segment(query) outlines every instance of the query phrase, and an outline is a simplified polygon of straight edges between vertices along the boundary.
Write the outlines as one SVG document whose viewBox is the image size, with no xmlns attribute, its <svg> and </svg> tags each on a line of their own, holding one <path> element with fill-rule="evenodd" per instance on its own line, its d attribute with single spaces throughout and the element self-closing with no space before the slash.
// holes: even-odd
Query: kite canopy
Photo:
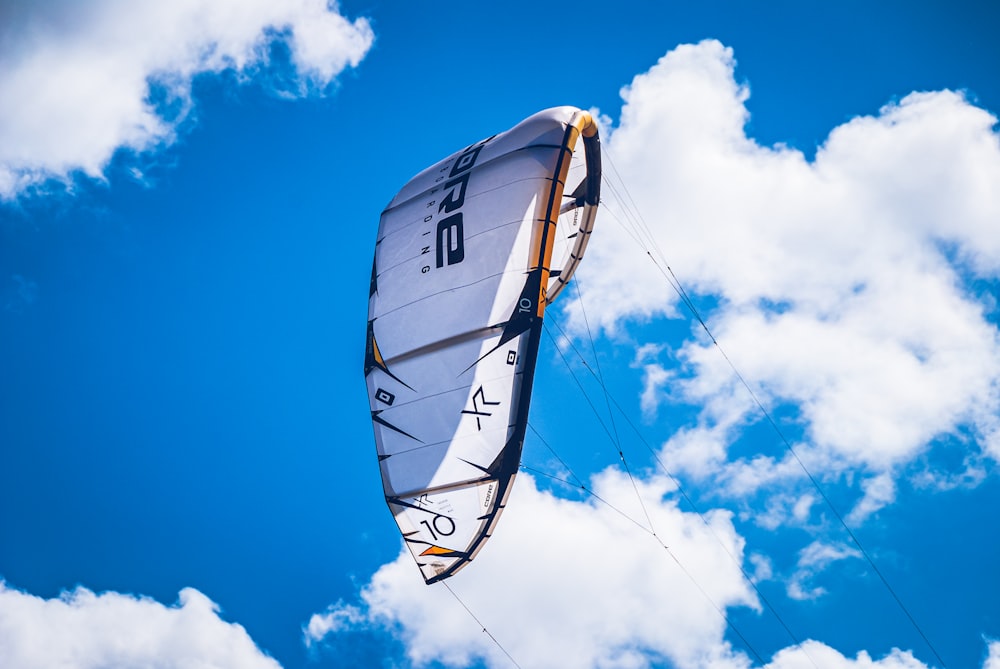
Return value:
<svg viewBox="0 0 1000 669">
<path fill-rule="evenodd" d="M 381 215 L 371 279 L 365 370 L 377 450 L 386 500 L 427 584 L 449 577 L 473 559 L 490 535 L 505 505 L 520 461 L 544 310 L 570 279 L 586 248 L 599 201 L 600 145 L 596 123 L 589 113 L 569 106 L 539 111 L 510 130 L 471 145 L 418 174 L 403 187 Z"/>
</svg>

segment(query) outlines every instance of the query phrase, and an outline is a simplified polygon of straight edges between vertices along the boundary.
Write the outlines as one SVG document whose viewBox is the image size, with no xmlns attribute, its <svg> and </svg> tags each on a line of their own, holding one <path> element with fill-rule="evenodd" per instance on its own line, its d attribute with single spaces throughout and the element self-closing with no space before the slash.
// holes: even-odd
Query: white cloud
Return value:
<svg viewBox="0 0 1000 669">
<path fill-rule="evenodd" d="M 813 509 L 817 506 L 818 498 L 813 494 L 794 492 L 789 493 L 781 492 L 774 492 L 768 496 L 762 508 L 751 504 L 740 514 L 743 520 L 751 519 L 761 527 L 772 530 L 782 527 L 796 527 L 810 529 L 814 529 L 811 524 Z"/>
<path fill-rule="evenodd" d="M 365 621 L 364 614 L 358 607 L 340 602 L 331 606 L 323 613 L 313 615 L 303 630 L 305 643 L 308 647 L 330 634 L 349 629 Z"/>
<path fill-rule="evenodd" d="M 740 572 L 744 541 L 735 533 L 728 512 L 718 511 L 706 515 L 707 525 L 699 516 L 679 511 L 674 503 L 663 499 L 665 488 L 639 482 L 645 506 L 658 536 L 670 548 L 667 552 L 652 535 L 604 504 L 595 501 L 573 502 L 538 490 L 529 474 L 520 475 L 500 527 L 475 562 L 447 583 L 522 668 L 646 667 L 657 658 L 668 658 L 679 667 L 746 666 L 746 658 L 722 641 L 727 625 L 720 611 L 733 606 L 758 606 Z M 488 658 L 492 666 L 509 666 L 509 661 L 443 585 L 425 586 L 408 551 L 403 550 L 395 562 L 382 566 L 362 592 L 365 618 L 361 622 L 352 608 L 342 603 L 313 618 L 306 631 L 311 643 L 351 622 L 398 630 L 411 661 L 418 666 L 437 660 L 451 666 L 467 666 L 476 658 Z M 609 469 L 593 481 L 596 494 L 641 523 L 644 515 L 630 481 L 620 473 Z"/>
<path fill-rule="evenodd" d="M 759 583 L 763 581 L 769 580 L 774 576 L 773 567 L 770 559 L 765 555 L 758 553 L 751 553 L 748 557 L 749 563 L 753 566 L 753 570 L 751 574 L 751 579 L 753 583 Z"/>
<path fill-rule="evenodd" d="M 848 658 L 839 652 L 821 643 L 814 641 L 807 641 L 797 646 L 788 648 L 777 653 L 771 662 L 764 669 L 814 669 L 819 666 L 828 669 L 850 669 L 855 668 L 876 669 L 927 669 L 927 665 L 915 658 L 910 652 L 894 649 L 883 658 L 875 660 L 865 651 L 860 651 L 854 660 Z"/>
<path fill-rule="evenodd" d="M 1000 669 L 1000 641 L 989 641 L 988 646 L 988 653 L 983 665 L 983 669 Z"/>
<path fill-rule="evenodd" d="M 862 498 L 851 511 L 846 518 L 846 522 L 853 525 L 860 525 L 867 517 L 895 501 L 896 491 L 896 485 L 890 473 L 883 473 L 860 482 L 864 494 Z"/>
<path fill-rule="evenodd" d="M 1000 189 L 1000 150 L 995 117 L 951 91 L 912 94 L 870 116 L 859 117 L 833 130 L 813 162 L 789 147 L 762 147 L 746 135 L 748 88 L 735 82 L 733 52 L 714 41 L 677 47 L 625 89 L 621 121 L 604 142 L 651 235 L 689 292 L 711 297 L 716 306 L 703 313 L 720 345 L 766 406 L 795 405 L 805 438 L 795 449 L 814 473 L 860 470 L 868 473 L 868 497 L 856 510 L 856 520 L 892 500 L 887 478 L 915 459 L 939 436 L 973 434 L 970 447 L 996 459 L 1000 449 L 1000 334 L 987 317 L 991 298 L 969 292 L 970 278 L 1000 279 Z M 680 431 L 665 445 L 664 462 L 700 477 L 724 473 L 739 494 L 749 494 L 765 483 L 804 476 L 784 458 L 728 463 L 728 447 L 761 413 L 708 338 L 689 340 L 676 353 L 681 364 L 668 392 L 702 408 L 698 424 Z M 603 217 L 581 268 L 588 286 L 586 315 L 612 333 L 631 323 L 673 313 L 676 299 L 657 266 L 641 260 L 627 211 L 607 192 Z M 663 376 L 653 369 L 643 390 L 642 407 L 657 407 L 655 392 Z"/>
<path fill-rule="evenodd" d="M 21 669 L 49 669 L 53 667 L 72 667 L 76 669 L 111 669 L 141 667 L 192 669 L 199 667 L 226 667 L 234 669 L 280 669 L 280 665 L 256 646 L 242 626 L 219 619 L 217 606 L 197 590 L 186 588 L 180 592 L 178 605 L 167 607 L 151 599 L 112 592 L 97 594 L 80 587 L 57 598 L 45 599 L 11 588 L 0 580 L 0 666 Z"/>
<path fill-rule="evenodd" d="M 797 567 L 787 586 L 788 596 L 795 600 L 814 599 L 819 597 L 826 593 L 825 588 L 810 585 L 810 580 L 821 572 L 834 562 L 850 558 L 860 558 L 861 554 L 858 550 L 844 545 L 837 545 L 825 543 L 821 541 L 814 541 L 800 551 Z"/>
<path fill-rule="evenodd" d="M 139 3 L 126 0 L 103 0 L 83 4 L 46 1 L 15 6 L 6 18 L 3 50 L 0 55 L 0 198 L 11 198 L 47 178 L 67 179 L 75 170 L 99 179 L 116 149 L 146 152 L 174 141 L 177 124 L 191 108 L 191 82 L 197 74 L 231 69 L 245 76 L 267 64 L 269 42 L 285 39 L 299 77 L 297 93 L 326 88 L 346 67 L 356 65 L 369 49 L 374 35 L 364 18 L 351 22 L 324 0 L 295 0 L 277 3 L 266 0 L 180 0 L 164 3 Z"/>
<path fill-rule="evenodd" d="M 655 360 L 664 346 L 653 344 L 645 344 L 638 348 L 632 367 L 642 370 L 643 378 L 643 389 L 640 400 L 640 405 L 644 416 L 648 419 L 655 417 L 658 407 L 665 398 L 664 389 L 667 383 L 673 378 L 673 374 Z"/>
</svg>

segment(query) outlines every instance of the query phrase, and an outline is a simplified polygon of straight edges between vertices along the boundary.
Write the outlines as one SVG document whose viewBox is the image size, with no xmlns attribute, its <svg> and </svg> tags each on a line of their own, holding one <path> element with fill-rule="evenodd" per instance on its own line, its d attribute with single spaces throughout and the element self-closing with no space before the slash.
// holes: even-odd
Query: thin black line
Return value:
<svg viewBox="0 0 1000 669">
<path fill-rule="evenodd" d="M 647 510 L 639 492 L 634 479 L 628 468 L 623 454 L 620 447 L 618 449 L 620 457 L 638 498 L 639 503 L 642 508 L 647 520 L 648 527 L 643 525 L 620 511 L 616 510 L 624 515 L 632 522 L 651 535 L 670 556 L 682 571 L 702 594 L 708 602 L 720 615 L 726 623 L 743 643 L 760 664 L 765 664 L 764 660 L 749 641 L 739 630 L 724 611 L 720 608 L 702 587 L 693 576 L 680 562 L 670 549 L 657 534 L 654 529 Z M 583 388 L 582 384 L 563 354 L 562 350 L 556 344 L 556 350 L 573 378 L 590 407 L 598 421 L 604 429 L 606 434 L 614 441 L 615 438 L 608 429 L 600 415 L 596 410 L 589 396 Z M 594 373 L 581 355 L 580 358 L 593 376 Z M 606 396 L 610 398 L 610 394 L 605 387 Z M 598 379 L 599 384 L 604 387 L 603 381 Z M 703 517 L 701 518 L 707 525 L 707 520 Z M 590 491 L 584 486 L 580 486 L 585 490 Z M 580 356 L 578 350 L 576 355 Z M 561 458 L 558 459 L 563 462 Z"/>
<path fill-rule="evenodd" d="M 482 630 L 504 654 L 511 662 L 514 666 L 520 668 L 520 666 L 504 647 L 476 616 L 460 597 L 454 591 L 446 581 L 439 581 L 445 587 L 465 610 L 474 621 L 480 626 Z"/>
<path fill-rule="evenodd" d="M 736 626 L 728 615 L 712 598 L 701 585 L 680 561 L 670 548 L 663 541 L 652 528 L 644 525 L 599 496 L 592 490 L 581 484 L 580 488 L 599 501 L 620 515 L 653 538 L 665 551 L 691 583 L 696 587 L 703 597 L 716 611 L 728 626 L 737 636 L 760 664 L 764 665 L 765 661 L 755 648 Z M 535 472 L 559 481 L 567 482 L 559 478 L 529 467 L 522 465 L 522 469 Z M 575 474 L 571 473 L 572 477 L 577 478 Z M 640 498 L 640 503 L 646 510 Z"/>
<path fill-rule="evenodd" d="M 803 645 L 801 640 L 792 630 L 754 581 L 743 565 L 729 549 L 708 520 L 704 513 L 688 494 L 679 480 L 665 465 L 655 450 L 604 384 L 602 380 L 598 378 L 569 338 L 553 318 L 552 322 L 559 330 L 560 334 L 595 379 L 602 387 L 610 400 L 641 442 L 646 446 L 661 471 L 671 480 L 678 492 L 727 554 L 756 593 L 765 606 L 775 618 L 795 645 L 799 646 L 814 667 L 819 667 Z M 538 432 L 529 424 L 533 431 L 566 469 L 576 481 L 580 481 L 570 468 Z M 628 517 L 632 522 L 642 529 L 655 535 L 637 521 Z M 580 482 L 579 487 L 598 498 L 595 494 Z M 578 386 L 590 402 L 582 385 L 577 381 Z M 575 380 L 575 372 L 566 364 L 568 369 Z M 558 345 L 549 332 L 550 338 L 558 350 Z M 615 508 L 602 499 L 610 508 Z M 548 474 L 550 478 L 561 480 Z"/>
<path fill-rule="evenodd" d="M 664 261 L 668 275 L 646 247 L 646 254 L 673 288 L 719 352 L 728 364 L 739 381 L 747 391 L 762 414 L 839 522 L 892 597 L 938 661 L 943 669 L 947 669 L 946 664 L 941 656 L 860 541 L 847 524 L 842 515 L 806 466 L 749 384 L 722 348 L 667 262 L 650 234 L 651 246 Z M 622 180 L 624 191 L 635 210 L 636 215 L 644 230 L 649 230 Z M 613 171 L 617 174 L 617 170 L 608 156 Z"/>
<path fill-rule="evenodd" d="M 625 471 L 628 476 L 647 522 L 655 537 L 655 529 L 626 459 L 622 447 L 621 440 L 614 417 L 614 413 L 611 407 L 610 393 L 604 381 L 599 359 L 584 305 L 580 281 L 578 277 L 575 283 L 578 300 L 586 329 L 598 376 L 598 381 L 603 391 L 606 405 L 614 436 L 614 444 L 617 449 L 620 460 Z"/>
</svg>

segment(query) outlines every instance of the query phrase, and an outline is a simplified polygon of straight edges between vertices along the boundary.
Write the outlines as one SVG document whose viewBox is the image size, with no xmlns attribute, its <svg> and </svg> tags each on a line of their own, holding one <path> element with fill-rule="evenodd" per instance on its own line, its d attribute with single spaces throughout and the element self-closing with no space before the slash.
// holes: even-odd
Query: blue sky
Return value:
<svg viewBox="0 0 1000 669">
<path fill-rule="evenodd" d="M 1000 451 L 1000 194 L 998 12 L 987 3 L 851 2 L 829 5 L 777 2 L 507 4 L 502 12 L 472 4 L 269 2 L 75 3 L 52 0 L 0 8 L 0 666 L 369 667 L 1000 667 L 1000 543 L 995 532 Z M 605 200 L 577 285 L 547 316 L 521 476 L 495 537 L 450 586 L 424 586 L 382 498 L 362 369 L 368 282 L 379 214 L 401 185 L 426 166 L 545 107 L 572 104 L 599 114 L 608 160 Z M 721 346 L 713 346 L 663 274 L 669 264 Z M 604 375 L 615 412 L 577 355 Z M 582 480 L 611 507 L 558 480 Z"/>
</svg>

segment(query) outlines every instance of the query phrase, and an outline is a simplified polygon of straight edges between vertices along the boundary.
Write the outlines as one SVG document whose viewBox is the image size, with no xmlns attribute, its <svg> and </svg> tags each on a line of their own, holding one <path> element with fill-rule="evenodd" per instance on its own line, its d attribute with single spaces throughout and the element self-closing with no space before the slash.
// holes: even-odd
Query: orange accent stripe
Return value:
<svg viewBox="0 0 1000 669">
<path fill-rule="evenodd" d="M 454 551 L 450 549 L 443 548 L 438 546 L 431 546 L 419 554 L 422 556 L 431 555 L 446 555 L 454 553 Z"/>
<path fill-rule="evenodd" d="M 373 355 L 376 361 L 380 366 L 384 367 L 385 365 L 384 361 L 381 354 L 376 340 L 373 333 L 372 336 L 372 341 Z"/>
<path fill-rule="evenodd" d="M 591 114 L 580 110 L 571 118 L 565 133 L 561 152 L 556 167 L 556 173 L 550 181 L 537 202 L 530 258 L 538 258 L 538 263 L 530 269 L 541 268 L 541 278 L 536 315 L 542 318 L 547 302 L 546 297 L 554 239 L 563 192 L 574 148 L 580 135 L 591 136 L 597 132 L 597 127 Z"/>
</svg>

